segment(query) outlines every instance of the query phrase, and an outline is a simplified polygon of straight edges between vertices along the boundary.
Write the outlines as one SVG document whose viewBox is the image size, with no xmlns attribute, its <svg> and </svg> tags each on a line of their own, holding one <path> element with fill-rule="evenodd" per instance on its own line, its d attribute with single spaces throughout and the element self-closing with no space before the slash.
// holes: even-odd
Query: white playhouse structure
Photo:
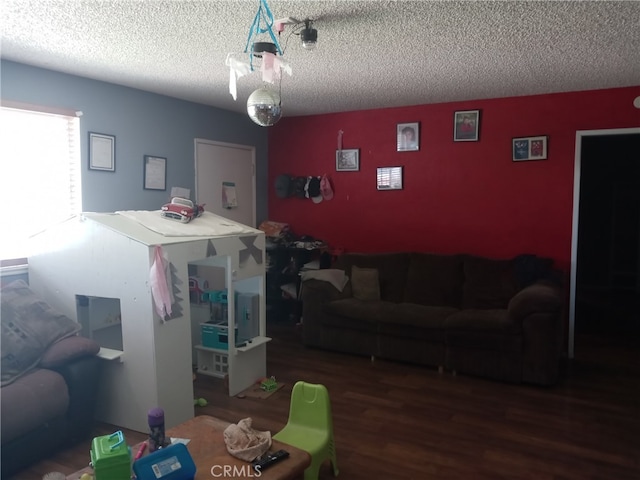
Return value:
<svg viewBox="0 0 640 480">
<path fill-rule="evenodd" d="M 31 287 L 55 308 L 81 324 L 83 335 L 95 339 L 101 346 L 100 356 L 104 358 L 100 398 L 96 415 L 99 420 L 142 432 L 148 431 L 147 411 L 154 407 L 163 407 L 167 429 L 194 417 L 193 365 L 197 365 L 198 372 L 226 379 L 230 395 L 236 395 L 266 375 L 266 358 L 265 287 L 265 240 L 263 232 L 208 212 L 186 224 L 162 218 L 158 211 L 128 211 L 112 213 L 83 213 L 32 237 L 33 255 L 29 257 L 29 282 Z"/>
</svg>

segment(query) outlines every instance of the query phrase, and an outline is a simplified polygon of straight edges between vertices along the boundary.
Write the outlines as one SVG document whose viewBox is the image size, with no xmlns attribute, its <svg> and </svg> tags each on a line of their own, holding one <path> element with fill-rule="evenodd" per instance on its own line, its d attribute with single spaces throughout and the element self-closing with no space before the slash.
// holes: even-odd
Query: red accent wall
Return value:
<svg viewBox="0 0 640 480">
<path fill-rule="evenodd" d="M 297 235 L 310 235 L 351 252 L 415 251 L 446 253 L 469 253 L 505 259 L 521 253 L 533 253 L 554 258 L 558 267 L 568 270 L 570 258 L 576 130 L 640 127 L 640 110 L 633 107 L 633 99 L 640 94 L 637 87 L 481 100 L 340 113 L 315 116 L 285 118 L 269 130 L 269 219 L 288 223 Z M 274 182 L 279 173 L 299 176 L 328 174 L 336 194 L 332 200 L 314 204 L 311 200 L 294 198 L 280 199 L 275 194 Z M 511 141 L 514 137 L 548 135 L 548 160 L 511 162 Z M 479 142 L 453 142 L 453 120 L 455 110 L 481 110 Z M 416 152 L 396 152 L 396 124 L 420 122 L 420 150 Z M 379 192 L 376 187 L 376 167 L 404 166 L 404 190 Z M 343 148 L 360 148 L 360 170 L 356 172 L 335 172 L 335 154 L 340 129 L 343 133 Z"/>
</svg>

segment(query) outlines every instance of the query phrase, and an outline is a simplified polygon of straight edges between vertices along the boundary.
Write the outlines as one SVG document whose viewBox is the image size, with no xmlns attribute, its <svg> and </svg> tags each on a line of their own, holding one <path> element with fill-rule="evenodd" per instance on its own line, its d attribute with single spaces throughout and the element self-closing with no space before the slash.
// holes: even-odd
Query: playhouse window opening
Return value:
<svg viewBox="0 0 640 480">
<path fill-rule="evenodd" d="M 95 340 L 100 346 L 100 347 L 116 351 L 123 351 L 122 317 L 121 312 L 120 299 L 104 297 L 80 295 L 76 295 L 76 306 L 78 322 L 81 326 L 81 332 L 82 336 Z"/>
</svg>

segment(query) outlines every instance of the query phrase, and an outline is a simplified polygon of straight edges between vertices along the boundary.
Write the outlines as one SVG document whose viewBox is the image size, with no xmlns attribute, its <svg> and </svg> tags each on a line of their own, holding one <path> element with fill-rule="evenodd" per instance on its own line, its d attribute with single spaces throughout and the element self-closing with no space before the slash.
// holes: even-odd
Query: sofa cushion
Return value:
<svg viewBox="0 0 640 480">
<path fill-rule="evenodd" d="M 67 386 L 62 375 L 52 370 L 44 369 L 33 369 L 27 374 L 17 379 L 11 384 L 2 387 L 1 430 L 1 439 L 4 444 L 46 423 L 54 418 L 65 415 L 69 406 L 69 395 Z"/>
<path fill-rule="evenodd" d="M 365 301 L 380 301 L 380 293 L 379 274 L 377 269 L 373 268 L 361 268 L 354 265 L 351 269 L 352 293 L 354 298 Z"/>
<path fill-rule="evenodd" d="M 411 253 L 404 296 L 404 302 L 433 306 L 439 306 L 460 307 L 462 298 L 463 270 L 462 255 L 442 255 L 427 253 Z"/>
<path fill-rule="evenodd" d="M 42 355 L 50 345 L 61 339 L 74 334 L 80 330 L 80 325 L 64 315 L 54 310 L 34 293 L 24 281 L 20 280 L 11 283 L 3 288 L 1 294 L 1 372 L 2 386 L 9 384 L 28 371 L 38 363 Z"/>
<path fill-rule="evenodd" d="M 100 348 L 99 344 L 94 340 L 79 336 L 72 336 L 63 339 L 50 346 L 44 353 L 40 361 L 39 366 L 43 368 L 57 368 L 71 361 L 82 357 L 95 355 L 99 352 Z"/>
<path fill-rule="evenodd" d="M 488 357 L 494 356 L 499 357 L 499 352 L 517 352 L 521 354 L 523 347 L 523 335 L 509 334 L 502 332 L 455 330 L 457 331 L 447 331 L 446 336 L 447 349 L 451 352 L 455 352 L 455 355 L 460 355 L 466 348 L 470 351 L 484 351 Z"/>
<path fill-rule="evenodd" d="M 464 260 L 463 308 L 496 309 L 507 308 L 508 303 L 518 290 L 518 283 L 514 271 L 514 260 L 502 260 L 479 257 L 468 255 Z"/>
<path fill-rule="evenodd" d="M 349 277 L 351 277 L 351 267 L 354 265 L 363 268 L 374 268 L 378 270 L 379 275 L 381 300 L 398 303 L 403 301 L 409 260 L 409 253 L 399 253 L 364 254 L 358 253 L 349 253 L 339 256 L 334 267 L 344 270 Z M 346 292 L 350 291 L 348 287 L 344 291 Z"/>
<path fill-rule="evenodd" d="M 515 324 L 509 320 L 507 310 L 501 309 L 466 309 L 453 314 L 445 320 L 446 340 L 449 347 L 462 347 L 474 349 L 504 351 L 522 351 L 522 341 L 520 324 Z"/>
<path fill-rule="evenodd" d="M 444 341 L 444 328 L 446 319 L 451 315 L 459 311 L 452 307 L 430 306 L 421 305 L 413 303 L 393 304 L 393 309 L 386 312 L 379 321 L 379 333 L 384 336 L 389 336 L 431 341 Z"/>
<path fill-rule="evenodd" d="M 512 333 L 521 330 L 521 325 L 510 320 L 507 309 L 465 309 L 456 312 L 447 317 L 444 326 L 447 331 L 470 331 L 499 332 Z"/>
<path fill-rule="evenodd" d="M 373 332 L 377 332 L 377 324 L 384 315 L 383 305 L 389 302 L 380 301 L 376 302 L 359 300 L 354 298 L 349 298 L 332 301 L 324 304 L 322 308 L 327 315 L 323 315 L 323 325 L 328 325 L 343 328 Z"/>
</svg>

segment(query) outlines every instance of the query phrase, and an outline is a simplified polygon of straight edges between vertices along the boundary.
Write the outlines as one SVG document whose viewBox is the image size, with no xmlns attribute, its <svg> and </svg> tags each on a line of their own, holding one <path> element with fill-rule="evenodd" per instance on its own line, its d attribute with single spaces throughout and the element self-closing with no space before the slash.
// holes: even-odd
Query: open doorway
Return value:
<svg viewBox="0 0 640 480">
<path fill-rule="evenodd" d="M 611 353 L 612 349 L 620 348 L 637 352 L 634 342 L 640 332 L 640 153 L 640 128 L 629 129 L 577 132 L 574 195 L 574 215 L 572 247 L 569 355 L 574 358 L 574 344 L 577 351 L 586 346 L 593 347 L 595 341 L 600 350 Z"/>
</svg>

